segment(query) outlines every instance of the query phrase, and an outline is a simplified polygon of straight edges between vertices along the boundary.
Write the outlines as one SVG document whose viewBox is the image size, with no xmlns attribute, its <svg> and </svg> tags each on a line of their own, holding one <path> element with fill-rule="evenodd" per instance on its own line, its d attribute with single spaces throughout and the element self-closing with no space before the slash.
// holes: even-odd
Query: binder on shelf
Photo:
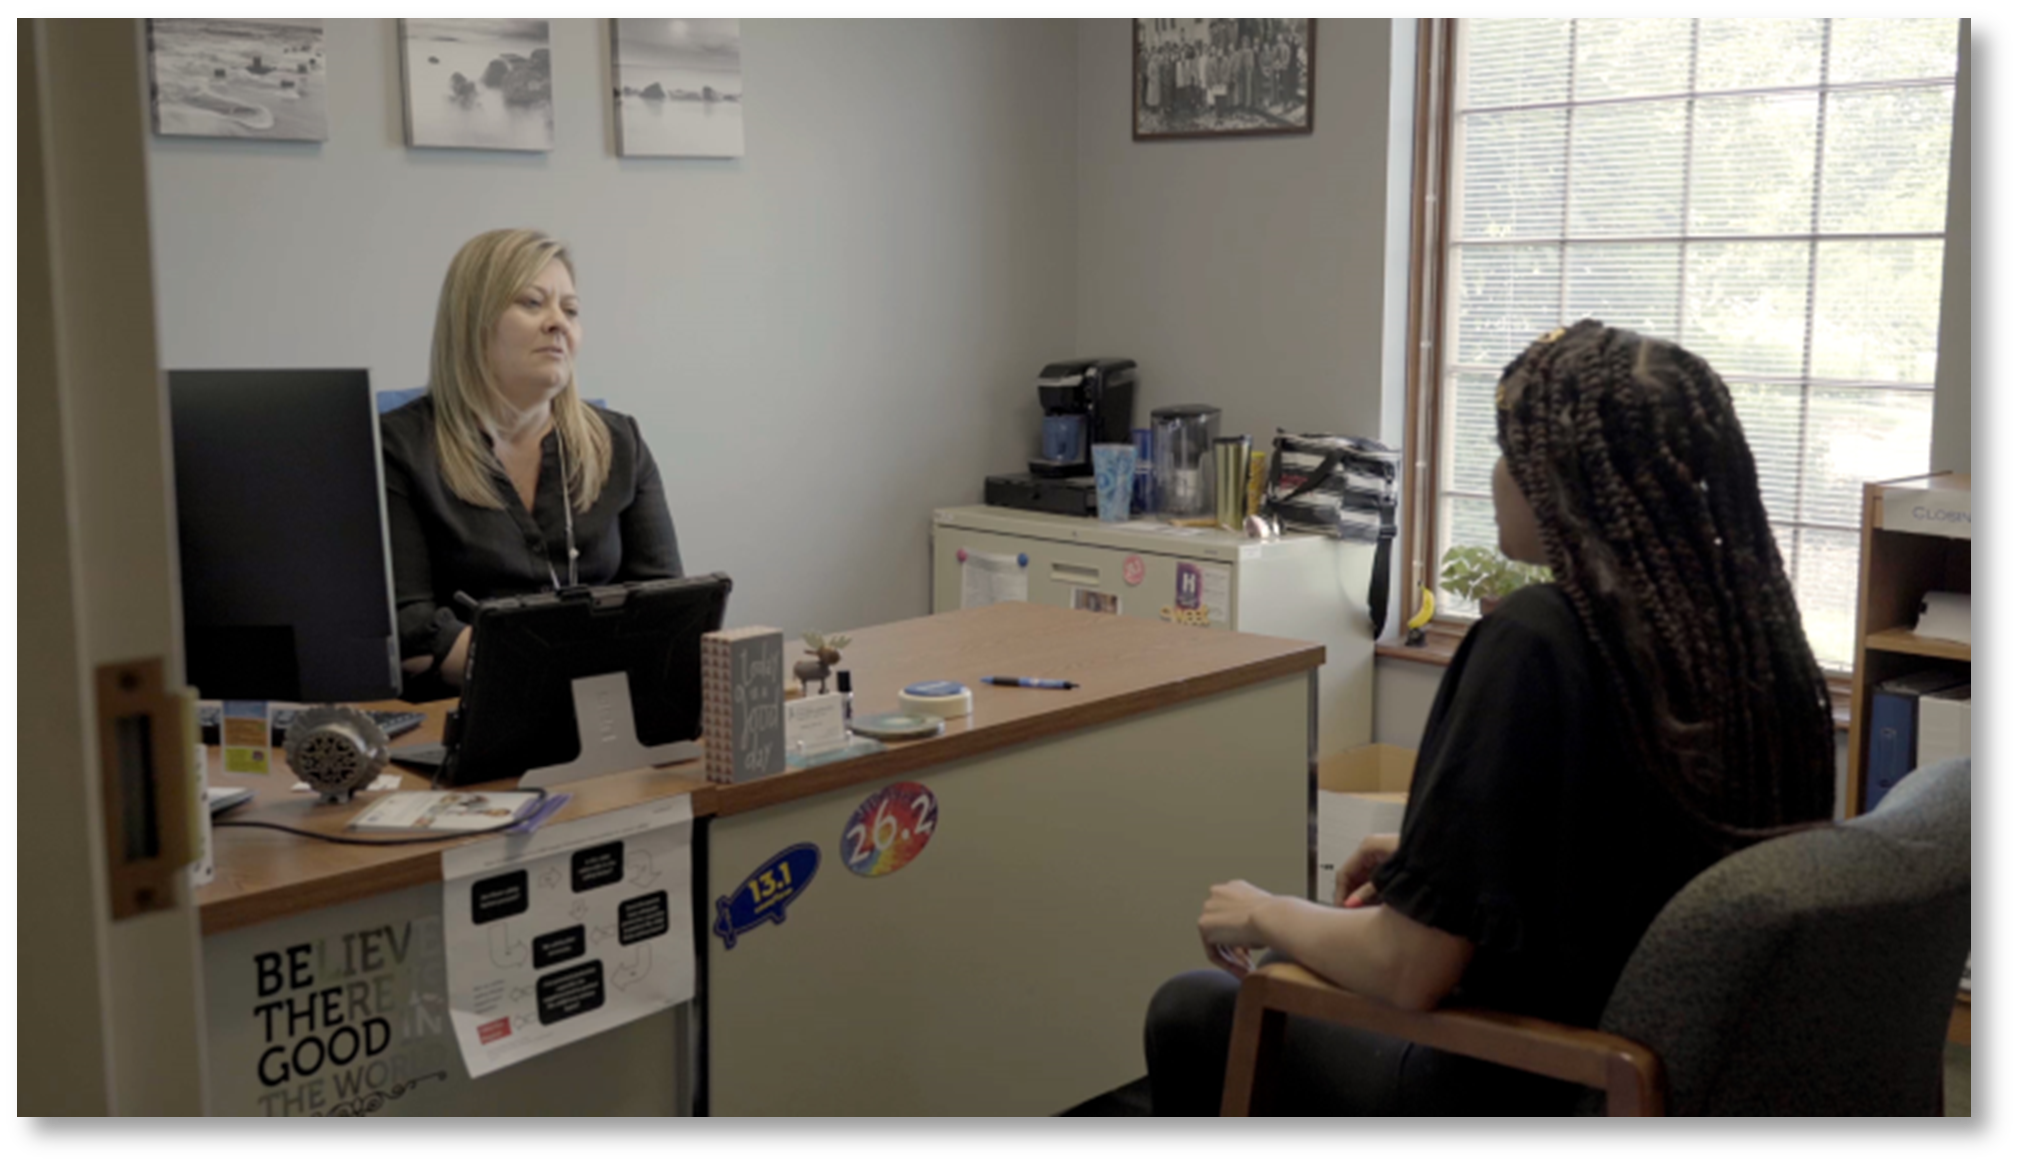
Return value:
<svg viewBox="0 0 2021 1167">
<path fill-rule="evenodd" d="M 1917 765 L 1917 719 L 1919 700 L 1926 695 L 1957 687 L 1966 678 L 1953 670 L 1929 670 L 1886 681 L 1875 690 L 1872 700 L 1872 715 L 1868 741 L 1866 799 L 1861 811 L 1869 812 L 1876 808 L 1888 792 Z"/>
</svg>

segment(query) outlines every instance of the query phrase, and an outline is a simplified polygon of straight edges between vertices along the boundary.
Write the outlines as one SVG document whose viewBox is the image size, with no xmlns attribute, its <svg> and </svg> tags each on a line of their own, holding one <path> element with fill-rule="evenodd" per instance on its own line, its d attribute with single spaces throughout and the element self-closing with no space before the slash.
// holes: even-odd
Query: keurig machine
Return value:
<svg viewBox="0 0 2021 1167">
<path fill-rule="evenodd" d="M 1132 444 L 1131 423 L 1137 373 L 1135 360 L 1119 358 L 1093 358 L 1055 362 L 1042 369 L 1036 385 L 1041 411 L 1040 456 L 1028 462 L 1029 473 L 986 477 L 985 502 L 989 505 L 1073 515 L 1096 514 L 1091 445 L 1099 443 Z"/>
</svg>

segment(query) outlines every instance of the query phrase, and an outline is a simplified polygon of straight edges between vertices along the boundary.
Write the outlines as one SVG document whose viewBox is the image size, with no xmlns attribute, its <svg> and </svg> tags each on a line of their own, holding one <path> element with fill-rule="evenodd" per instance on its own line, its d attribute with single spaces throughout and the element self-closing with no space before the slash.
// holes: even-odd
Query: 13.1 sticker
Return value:
<svg viewBox="0 0 2021 1167">
<path fill-rule="evenodd" d="M 858 876 L 873 877 L 890 874 L 906 866 L 925 848 L 937 826 L 937 801 L 931 791 L 919 783 L 898 782 L 877 792 L 860 804 L 846 824 L 841 841 L 841 853 L 848 868 Z"/>
</svg>

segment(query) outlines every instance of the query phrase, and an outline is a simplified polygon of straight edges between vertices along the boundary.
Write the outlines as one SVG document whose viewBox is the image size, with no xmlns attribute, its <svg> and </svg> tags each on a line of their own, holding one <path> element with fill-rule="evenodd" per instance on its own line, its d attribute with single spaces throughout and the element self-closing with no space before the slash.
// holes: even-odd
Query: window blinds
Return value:
<svg viewBox="0 0 2021 1167">
<path fill-rule="evenodd" d="M 1856 599 L 1859 483 L 1927 470 L 1959 26 L 1954 19 L 1469 19 L 1459 22 L 1448 231 L 1438 548 L 1495 542 L 1488 478 L 1496 457 L 1492 392 L 1501 367 L 1540 333 L 1586 316 L 1677 341 L 1706 358 L 1728 383 L 1760 468 L 1764 495 L 1820 663 L 1830 670 L 1850 667 Z"/>
</svg>

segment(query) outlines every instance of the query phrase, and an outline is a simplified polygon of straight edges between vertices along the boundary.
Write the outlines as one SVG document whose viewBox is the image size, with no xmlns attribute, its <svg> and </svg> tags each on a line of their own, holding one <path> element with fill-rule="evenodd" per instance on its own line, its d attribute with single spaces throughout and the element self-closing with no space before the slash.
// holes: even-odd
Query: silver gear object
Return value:
<svg viewBox="0 0 2021 1167">
<path fill-rule="evenodd" d="M 324 705 L 300 711 L 285 737 L 285 753 L 290 769 L 327 803 L 346 802 L 378 776 L 390 760 L 390 742 L 383 730 L 364 712 L 344 707 Z"/>
</svg>

